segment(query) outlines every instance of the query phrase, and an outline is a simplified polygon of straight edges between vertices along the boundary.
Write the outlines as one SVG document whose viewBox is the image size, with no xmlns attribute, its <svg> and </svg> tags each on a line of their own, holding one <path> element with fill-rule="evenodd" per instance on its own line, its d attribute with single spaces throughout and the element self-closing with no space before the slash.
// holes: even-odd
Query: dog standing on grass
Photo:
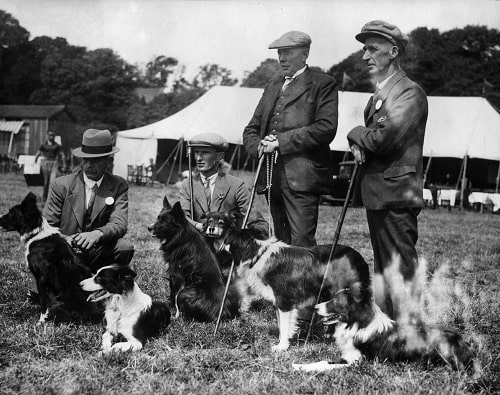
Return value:
<svg viewBox="0 0 500 395">
<path fill-rule="evenodd" d="M 41 311 L 39 322 L 42 323 L 48 320 L 65 321 L 98 320 L 102 318 L 103 310 L 102 305 L 86 301 L 86 295 L 80 287 L 79 282 L 91 275 L 90 269 L 82 263 L 64 237 L 57 228 L 50 226 L 37 207 L 36 196 L 30 192 L 19 205 L 12 207 L 7 214 L 0 217 L 0 227 L 7 231 L 17 231 L 25 245 L 27 264 L 36 281 L 39 297 Z"/>
<path fill-rule="evenodd" d="M 83 291 L 92 292 L 88 300 L 94 302 L 104 301 L 105 307 L 106 331 L 102 336 L 102 352 L 106 354 L 112 352 L 137 351 L 141 350 L 147 339 L 158 335 L 161 330 L 167 327 L 170 322 L 170 310 L 166 304 L 152 300 L 150 296 L 141 291 L 135 280 L 136 273 L 127 266 L 112 265 L 101 268 L 95 275 L 80 282 Z M 120 334 L 127 340 L 113 344 L 113 340 Z"/>
</svg>

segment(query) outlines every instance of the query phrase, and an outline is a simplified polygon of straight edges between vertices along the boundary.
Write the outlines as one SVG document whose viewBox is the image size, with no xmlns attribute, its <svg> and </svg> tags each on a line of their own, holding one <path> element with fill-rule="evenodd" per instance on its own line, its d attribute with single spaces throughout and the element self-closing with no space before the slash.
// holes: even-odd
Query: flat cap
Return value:
<svg viewBox="0 0 500 395">
<path fill-rule="evenodd" d="M 409 39 L 407 35 L 401 32 L 401 30 L 396 26 L 381 20 L 376 20 L 367 23 L 363 26 L 360 33 L 359 33 L 354 37 L 360 42 L 364 43 L 368 37 L 373 36 L 380 36 L 385 38 L 395 45 L 399 47 L 401 51 L 404 51 Z"/>
<path fill-rule="evenodd" d="M 302 47 L 309 47 L 311 43 L 311 37 L 305 33 L 298 31 L 291 31 L 286 33 L 276 40 L 271 43 L 268 48 L 271 49 L 287 48 Z"/>
<path fill-rule="evenodd" d="M 203 133 L 192 137 L 187 144 L 190 147 L 199 147 L 212 148 L 219 152 L 225 152 L 228 148 L 228 142 L 221 136 L 215 133 Z"/>
</svg>

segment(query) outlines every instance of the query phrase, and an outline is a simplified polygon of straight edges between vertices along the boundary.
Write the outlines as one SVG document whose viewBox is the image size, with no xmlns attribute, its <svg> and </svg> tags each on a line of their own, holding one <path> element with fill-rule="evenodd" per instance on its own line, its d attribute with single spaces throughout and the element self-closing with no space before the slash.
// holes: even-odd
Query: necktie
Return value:
<svg viewBox="0 0 500 395">
<path fill-rule="evenodd" d="M 210 211 L 211 197 L 210 181 L 207 179 L 206 179 L 205 184 L 205 193 L 207 201 L 207 206 Z"/>
<path fill-rule="evenodd" d="M 88 204 L 87 209 L 87 213 L 90 218 L 91 212 L 92 214 L 93 205 L 95 200 L 96 194 L 98 187 L 97 182 L 91 189 Z"/>
<path fill-rule="evenodd" d="M 293 82 L 294 78 L 295 77 L 285 77 L 285 81 L 282 87 L 282 91 L 285 91 L 288 86 L 289 85 Z"/>
</svg>

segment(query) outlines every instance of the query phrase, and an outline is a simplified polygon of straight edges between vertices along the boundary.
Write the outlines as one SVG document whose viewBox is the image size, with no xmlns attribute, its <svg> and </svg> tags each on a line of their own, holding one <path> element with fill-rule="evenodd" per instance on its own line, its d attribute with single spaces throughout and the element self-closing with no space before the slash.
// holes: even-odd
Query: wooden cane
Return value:
<svg viewBox="0 0 500 395">
<path fill-rule="evenodd" d="M 194 203 L 193 198 L 194 200 L 193 193 L 193 187 L 192 166 L 192 151 L 191 147 L 188 142 L 187 146 L 188 166 L 189 175 L 190 195 L 190 209 L 191 219 L 194 220 Z"/>
<path fill-rule="evenodd" d="M 258 179 L 264 160 L 264 155 L 261 155 L 259 161 L 255 178 L 253 184 L 249 204 L 241 227 L 242 229 L 246 227 L 256 191 L 256 187 Z M 225 302 L 230 284 L 234 268 L 234 260 L 233 258 L 230 268 L 221 305 L 216 324 L 214 331 L 214 337 L 220 325 L 221 318 L 223 311 Z"/>
<path fill-rule="evenodd" d="M 349 201 L 351 196 L 353 187 L 357 174 L 359 165 L 356 161 L 349 184 L 347 193 L 341 213 L 334 236 L 333 244 L 329 256 L 320 288 L 317 297 L 315 305 L 317 305 L 320 301 L 321 294 L 327 279 L 328 272 L 333 255 L 339 240 L 340 233 L 344 220 L 347 209 L 349 205 Z M 307 344 L 311 334 L 313 324 L 315 317 L 315 310 L 313 310 L 308 330 L 305 341 L 305 344 Z"/>
</svg>

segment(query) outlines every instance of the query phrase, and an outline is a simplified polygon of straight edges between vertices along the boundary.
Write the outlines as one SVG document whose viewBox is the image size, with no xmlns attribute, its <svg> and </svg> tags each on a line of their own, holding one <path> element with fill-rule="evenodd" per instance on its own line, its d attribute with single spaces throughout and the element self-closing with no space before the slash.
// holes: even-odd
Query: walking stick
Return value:
<svg viewBox="0 0 500 395">
<path fill-rule="evenodd" d="M 190 209 L 191 219 L 194 220 L 194 214 L 193 187 L 192 166 L 192 151 L 191 147 L 188 142 L 187 146 L 188 166 L 189 175 L 190 195 Z"/>
<path fill-rule="evenodd" d="M 258 179 L 264 160 L 265 155 L 261 155 L 259 161 L 255 178 L 253 184 L 249 204 L 241 227 L 242 229 L 246 227 L 251 209 L 252 207 L 255 194 L 256 190 L 256 186 Z M 216 324 L 214 331 L 214 337 L 219 327 L 222 314 L 224 307 L 225 302 L 230 284 L 234 267 L 234 260 L 233 258 L 230 268 L 221 305 Z"/>
<path fill-rule="evenodd" d="M 322 291 L 324 287 L 326 281 L 331 260 L 339 240 L 340 233 L 343 223 L 347 209 L 348 208 L 353 186 L 354 185 L 359 166 L 356 161 L 349 184 L 347 193 L 341 213 L 334 236 L 332 248 L 329 256 L 320 288 L 317 297 L 315 305 L 319 303 Z M 315 317 L 315 310 L 313 310 L 308 330 L 305 341 L 305 344 L 307 344 L 311 334 L 313 324 Z"/>
</svg>

